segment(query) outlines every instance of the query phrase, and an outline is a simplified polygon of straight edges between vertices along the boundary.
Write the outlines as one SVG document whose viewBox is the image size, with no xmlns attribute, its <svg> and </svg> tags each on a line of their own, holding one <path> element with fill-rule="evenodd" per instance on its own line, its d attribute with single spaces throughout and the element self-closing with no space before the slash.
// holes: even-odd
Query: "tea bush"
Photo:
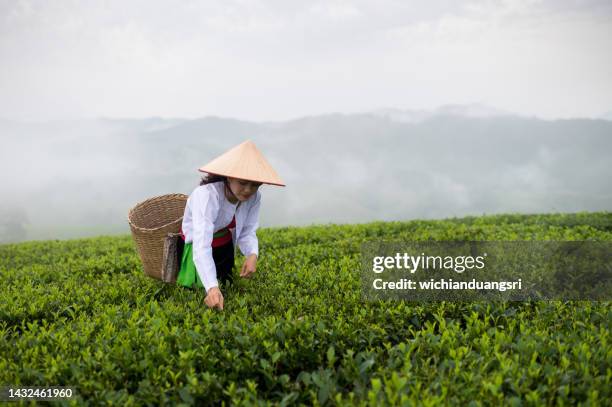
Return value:
<svg viewBox="0 0 612 407">
<path fill-rule="evenodd" d="M 612 398 L 612 350 L 610 334 L 611 303 L 582 301 L 528 302 L 417 303 L 394 301 L 366 302 L 361 298 L 359 272 L 361 242 L 375 240 L 612 240 L 612 212 L 570 214 L 481 216 L 439 220 L 259 229 L 260 258 L 254 279 L 246 280 L 237 277 L 243 257 L 237 257 L 234 286 L 224 287 L 225 311 L 211 310 L 205 306 L 203 292 L 161 283 L 144 275 L 130 236 L 30 242 L 0 246 L 0 274 L 3 280 L 0 301 L 0 385 L 37 386 L 74 386 L 77 396 L 63 404 L 147 405 L 184 404 L 363 405 L 433 405 L 444 403 L 467 405 L 604 405 Z"/>
</svg>

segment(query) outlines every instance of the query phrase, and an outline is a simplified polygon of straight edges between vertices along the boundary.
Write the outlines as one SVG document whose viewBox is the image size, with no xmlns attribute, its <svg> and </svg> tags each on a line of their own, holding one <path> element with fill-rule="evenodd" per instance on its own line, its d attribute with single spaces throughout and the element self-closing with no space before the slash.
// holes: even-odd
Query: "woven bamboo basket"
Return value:
<svg viewBox="0 0 612 407">
<path fill-rule="evenodd" d="M 148 199 L 137 204 L 128 212 L 128 220 L 137 251 L 142 262 L 145 274 L 153 278 L 162 280 L 162 266 L 164 254 L 164 242 L 167 235 L 179 233 L 188 196 L 183 194 L 167 194 Z"/>
</svg>

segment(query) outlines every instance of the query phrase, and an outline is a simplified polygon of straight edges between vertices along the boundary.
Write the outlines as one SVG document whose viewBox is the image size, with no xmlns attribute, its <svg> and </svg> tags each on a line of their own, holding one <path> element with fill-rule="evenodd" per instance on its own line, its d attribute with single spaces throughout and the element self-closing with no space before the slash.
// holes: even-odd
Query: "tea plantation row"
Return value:
<svg viewBox="0 0 612 407">
<path fill-rule="evenodd" d="M 360 295 L 360 243 L 373 240 L 612 240 L 612 212 L 563 215 L 504 215 L 428 221 L 259 229 L 260 255 L 257 272 L 252 281 L 236 278 L 234 286 L 224 289 L 225 311 L 206 309 L 202 292 L 164 284 L 144 276 L 130 236 L 25 243 L 0 246 L 0 273 L 2 280 L 0 303 L 0 385 L 38 386 L 74 386 L 77 396 L 63 404 L 154 405 L 179 403 L 213 405 L 234 403 L 288 405 L 436 405 L 442 403 L 469 405 L 604 405 L 612 398 L 612 350 L 610 332 L 612 309 L 609 302 L 529 302 L 415 303 L 395 301 L 365 302 Z"/>
</svg>

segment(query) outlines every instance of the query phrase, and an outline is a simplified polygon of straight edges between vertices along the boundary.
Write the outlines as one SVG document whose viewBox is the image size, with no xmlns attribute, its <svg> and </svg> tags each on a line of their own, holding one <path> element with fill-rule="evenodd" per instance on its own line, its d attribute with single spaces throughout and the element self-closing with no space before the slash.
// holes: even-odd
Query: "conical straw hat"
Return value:
<svg viewBox="0 0 612 407">
<path fill-rule="evenodd" d="M 247 140 L 224 153 L 211 161 L 207 164 L 199 168 L 199 171 L 224 176 L 281 186 L 286 186 L 276 172 L 267 161 L 252 141 Z"/>
</svg>

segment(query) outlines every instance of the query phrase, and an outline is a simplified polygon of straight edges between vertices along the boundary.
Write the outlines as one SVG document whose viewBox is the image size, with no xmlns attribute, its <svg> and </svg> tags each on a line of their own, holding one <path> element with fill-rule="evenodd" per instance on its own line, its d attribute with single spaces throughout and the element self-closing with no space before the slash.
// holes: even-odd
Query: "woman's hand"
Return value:
<svg viewBox="0 0 612 407">
<path fill-rule="evenodd" d="M 256 271 L 257 258 L 257 254 L 250 254 L 246 259 L 242 267 L 241 274 L 240 272 L 240 277 L 246 278 L 250 278 L 252 274 Z"/>
<path fill-rule="evenodd" d="M 205 300 L 206 305 L 210 308 L 216 307 L 223 311 L 223 301 L 224 301 L 222 293 L 218 287 L 212 287 L 207 293 Z"/>
</svg>

